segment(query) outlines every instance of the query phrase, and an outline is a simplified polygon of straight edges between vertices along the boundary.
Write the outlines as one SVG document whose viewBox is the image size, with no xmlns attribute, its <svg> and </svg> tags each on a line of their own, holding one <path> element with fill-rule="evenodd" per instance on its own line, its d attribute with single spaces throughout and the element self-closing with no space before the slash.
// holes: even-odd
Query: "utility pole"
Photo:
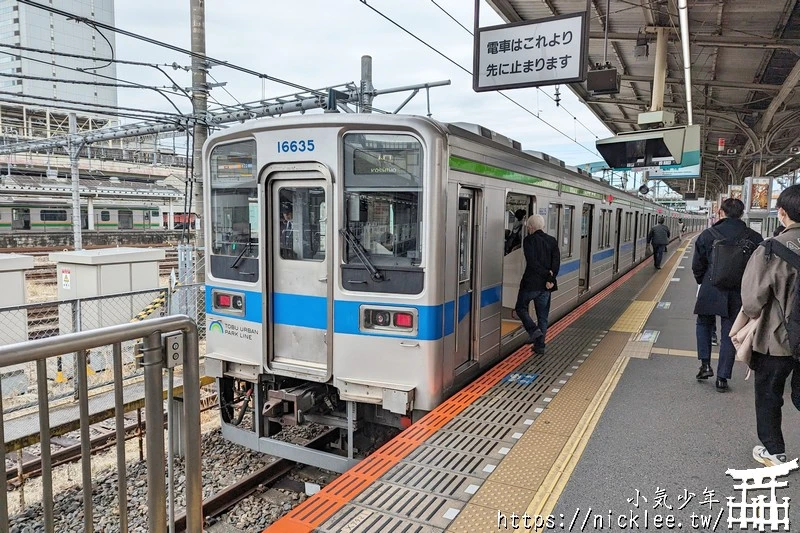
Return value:
<svg viewBox="0 0 800 533">
<path fill-rule="evenodd" d="M 195 121 L 193 128 L 193 143 L 194 147 L 192 155 L 193 169 L 192 177 L 194 190 L 193 207 L 191 211 L 196 214 L 196 234 L 195 247 L 200 248 L 203 242 L 203 226 L 205 222 L 205 214 L 203 209 L 202 154 L 203 145 L 207 137 L 206 119 L 208 90 L 206 80 L 206 72 L 208 65 L 205 59 L 205 31 L 204 0 L 190 0 L 191 20 L 191 50 L 193 54 L 191 63 L 192 71 L 192 97 L 193 113 Z M 203 281 L 202 269 L 198 269 L 199 281 Z"/>
<path fill-rule="evenodd" d="M 70 161 L 72 188 L 72 220 L 74 239 L 74 250 L 82 250 L 81 217 L 80 199 L 79 180 L 79 154 L 84 142 L 77 140 L 77 122 L 76 113 L 73 112 L 68 115 L 70 139 L 67 149 Z"/>
</svg>

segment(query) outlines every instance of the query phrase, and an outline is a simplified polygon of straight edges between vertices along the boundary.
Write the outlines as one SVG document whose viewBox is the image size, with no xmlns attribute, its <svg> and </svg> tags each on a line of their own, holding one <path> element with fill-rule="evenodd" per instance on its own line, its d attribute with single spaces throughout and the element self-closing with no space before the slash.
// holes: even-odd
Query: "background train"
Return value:
<svg viewBox="0 0 800 533">
<path fill-rule="evenodd" d="M 72 232 L 72 208 L 70 199 L 34 198 L 21 197 L 11 201 L 0 201 L 0 233 L 9 233 L 21 231 L 30 232 Z M 93 202 L 93 230 L 99 232 L 140 231 L 166 229 L 169 214 L 168 207 L 152 203 L 119 200 Z M 173 213 L 175 220 L 175 229 L 182 229 L 187 223 L 194 228 L 195 214 Z M 83 231 L 90 231 L 90 217 L 88 206 L 84 204 L 81 209 L 81 226 Z"/>
<path fill-rule="evenodd" d="M 679 213 L 601 183 L 545 154 L 522 151 L 520 144 L 483 127 L 466 124 L 443 124 L 427 118 L 395 115 L 328 114 L 254 121 L 212 135 L 204 147 L 206 206 L 206 304 L 208 331 L 205 371 L 219 380 L 224 437 L 251 448 L 288 457 L 287 445 L 269 438 L 286 426 L 307 421 L 352 428 L 368 422 L 403 428 L 523 343 L 525 333 L 512 313 L 524 264 L 522 249 L 505 245 L 517 222 L 516 211 L 542 214 L 561 248 L 562 263 L 551 307 L 551 321 L 558 319 L 644 259 L 646 233 L 664 215 L 673 238 L 679 237 L 678 218 L 683 218 L 689 232 L 705 227 L 705 217 Z M 248 428 L 236 425 L 247 415 L 253 416 Z"/>
</svg>

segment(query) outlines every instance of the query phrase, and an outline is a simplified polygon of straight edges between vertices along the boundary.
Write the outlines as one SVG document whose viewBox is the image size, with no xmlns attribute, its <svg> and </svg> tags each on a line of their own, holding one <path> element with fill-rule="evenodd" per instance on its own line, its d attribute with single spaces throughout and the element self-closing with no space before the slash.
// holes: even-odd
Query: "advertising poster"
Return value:
<svg viewBox="0 0 800 533">
<path fill-rule="evenodd" d="M 755 177 L 750 180 L 750 188 L 748 196 L 749 208 L 752 210 L 766 210 L 769 208 L 770 192 L 770 178 L 755 178 Z"/>
<path fill-rule="evenodd" d="M 729 185 L 729 192 L 728 197 L 735 199 L 742 200 L 743 190 L 743 185 Z"/>
</svg>

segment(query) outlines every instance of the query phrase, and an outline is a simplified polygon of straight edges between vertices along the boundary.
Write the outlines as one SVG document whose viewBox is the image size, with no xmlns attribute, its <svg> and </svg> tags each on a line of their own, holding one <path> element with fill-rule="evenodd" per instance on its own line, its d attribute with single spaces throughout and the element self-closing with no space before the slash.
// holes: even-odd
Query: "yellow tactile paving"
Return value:
<svg viewBox="0 0 800 533">
<path fill-rule="evenodd" d="M 544 478 L 549 468 L 560 452 L 567 440 L 567 436 L 542 431 L 540 428 L 535 429 L 531 427 L 513 448 L 511 453 L 504 459 L 493 473 L 489 476 L 489 480 L 530 490 L 535 490 Z"/>
<path fill-rule="evenodd" d="M 498 510 L 469 503 L 460 511 L 455 521 L 447 528 L 447 532 L 462 533 L 479 533 L 497 530 Z"/>
<path fill-rule="evenodd" d="M 634 333 L 641 330 L 657 302 L 655 301 L 634 301 L 619 318 L 611 328 L 611 331 Z"/>
<path fill-rule="evenodd" d="M 515 513 L 521 516 L 524 513 L 535 494 L 534 490 L 501 483 L 488 479 L 483 485 L 484 490 L 480 491 L 470 500 L 470 504 L 482 506 L 496 511 L 501 509 L 508 513 Z"/>
</svg>

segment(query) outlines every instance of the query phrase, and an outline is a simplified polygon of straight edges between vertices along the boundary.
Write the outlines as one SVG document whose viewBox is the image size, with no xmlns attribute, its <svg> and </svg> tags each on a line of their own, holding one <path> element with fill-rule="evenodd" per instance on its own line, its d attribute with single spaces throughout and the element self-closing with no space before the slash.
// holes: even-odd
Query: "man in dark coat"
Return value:
<svg viewBox="0 0 800 533">
<path fill-rule="evenodd" d="M 545 342 L 551 298 L 551 292 L 557 290 L 557 277 L 560 266 L 560 252 L 557 240 L 543 231 L 545 224 L 544 218 L 540 215 L 532 215 L 527 221 L 528 234 L 523 241 L 523 249 L 526 262 L 526 267 L 521 281 L 515 310 L 529 336 L 528 342 L 534 345 L 532 350 L 537 354 L 544 354 L 545 348 Z M 529 304 L 533 301 L 537 319 L 536 324 L 532 319 L 529 313 Z"/>
<path fill-rule="evenodd" d="M 665 220 L 664 217 L 659 217 L 657 225 L 653 226 L 648 233 L 647 238 L 647 244 L 652 244 L 654 259 L 654 265 L 656 269 L 660 269 L 663 256 L 669 242 L 670 232 L 669 228 L 664 224 Z"/>
<path fill-rule="evenodd" d="M 716 385 L 716 391 L 723 392 L 728 390 L 727 380 L 731 377 L 736 351 L 729 336 L 730 330 L 742 305 L 740 289 L 721 289 L 711 284 L 713 243 L 717 239 L 710 228 L 703 231 L 697 239 L 692 264 L 693 275 L 700 286 L 694 311 L 697 316 L 696 327 L 697 351 L 701 366 L 696 378 L 702 381 L 715 375 L 710 367 L 712 330 L 715 326 L 716 316 L 721 317 L 720 348 Z M 759 233 L 747 227 L 741 219 L 744 211 L 744 204 L 739 200 L 730 198 L 723 201 L 719 213 L 720 220 L 711 227 L 717 230 L 728 240 L 748 239 L 757 245 L 764 240 Z"/>
</svg>

